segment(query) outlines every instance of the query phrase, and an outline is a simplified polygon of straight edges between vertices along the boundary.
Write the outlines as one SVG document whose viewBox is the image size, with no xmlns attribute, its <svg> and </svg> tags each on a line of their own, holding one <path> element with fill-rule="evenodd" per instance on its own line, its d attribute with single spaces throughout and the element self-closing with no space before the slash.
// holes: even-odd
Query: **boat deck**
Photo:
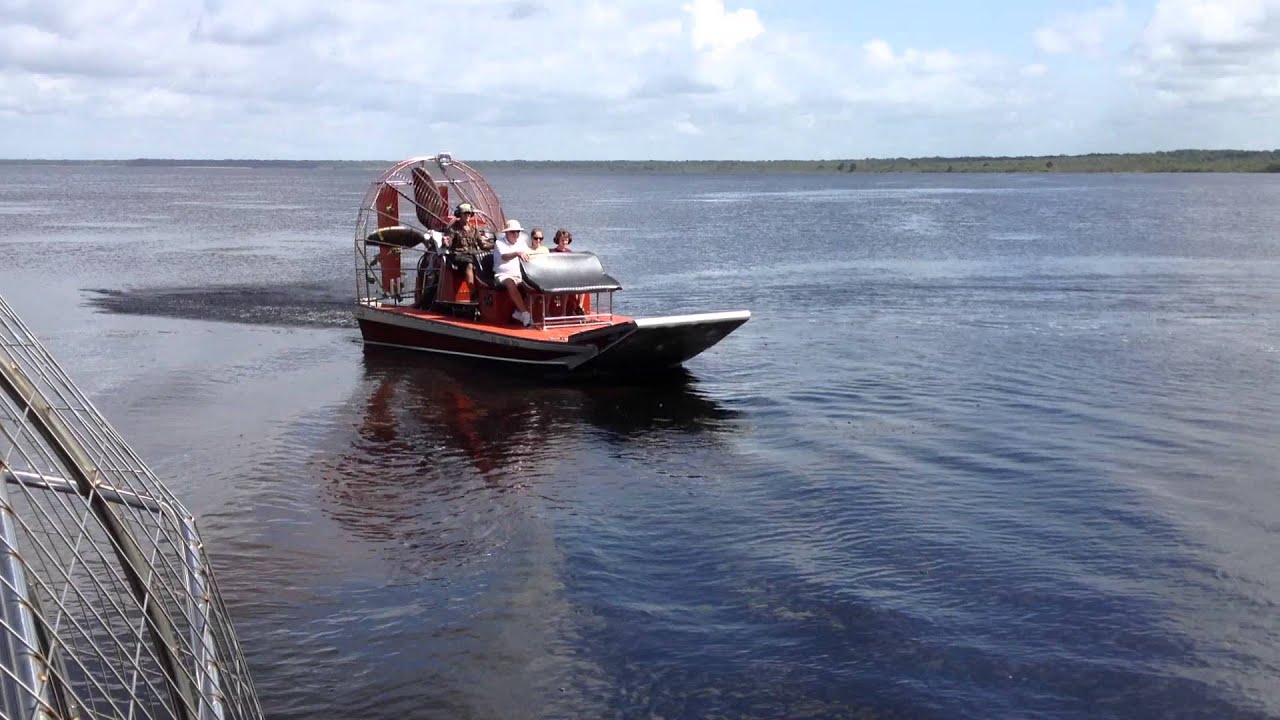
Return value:
<svg viewBox="0 0 1280 720">
<path fill-rule="evenodd" d="M 585 331 L 631 322 L 631 317 L 616 315 L 609 316 L 609 320 L 586 321 L 579 323 L 540 328 L 535 325 L 527 328 L 521 326 L 513 321 L 509 324 L 498 325 L 485 322 L 465 319 L 437 312 L 402 306 L 390 305 L 370 306 L 377 310 L 440 323 L 462 328 L 479 329 L 515 338 L 547 342 L 568 342 L 571 337 Z"/>
</svg>

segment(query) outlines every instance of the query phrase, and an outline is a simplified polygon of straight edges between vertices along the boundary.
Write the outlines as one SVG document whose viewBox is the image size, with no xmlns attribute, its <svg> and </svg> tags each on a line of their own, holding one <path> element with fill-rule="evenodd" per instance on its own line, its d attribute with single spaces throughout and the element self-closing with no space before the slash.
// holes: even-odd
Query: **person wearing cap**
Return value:
<svg viewBox="0 0 1280 720">
<path fill-rule="evenodd" d="M 475 272 L 479 265 L 479 258 L 481 254 L 488 251 L 491 247 L 487 239 L 471 221 L 475 214 L 473 206 L 468 203 L 461 203 L 455 210 L 455 219 L 446 232 L 451 250 L 450 265 L 456 271 L 464 272 L 472 298 L 476 298 Z"/>
<path fill-rule="evenodd" d="M 527 328 L 532 322 L 531 317 L 519 288 L 524 283 L 521 262 L 530 260 L 529 247 L 522 238 L 524 231 L 518 220 L 508 220 L 503 230 L 503 237 L 497 239 L 493 247 L 494 261 L 494 276 L 495 284 L 504 286 L 517 309 L 513 314 L 514 318 Z"/>
</svg>

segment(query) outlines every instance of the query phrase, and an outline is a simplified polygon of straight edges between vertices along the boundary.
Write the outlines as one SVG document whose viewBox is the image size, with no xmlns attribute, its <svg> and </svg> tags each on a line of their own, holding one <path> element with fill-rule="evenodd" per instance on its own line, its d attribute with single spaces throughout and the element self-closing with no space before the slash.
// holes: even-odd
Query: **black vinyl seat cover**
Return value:
<svg viewBox="0 0 1280 720">
<path fill-rule="evenodd" d="M 535 256 L 528 262 L 521 262 L 526 283 L 532 290 L 547 293 L 578 293 L 621 290 L 620 283 L 605 272 L 599 259 L 594 253 L 586 252 L 551 253 Z"/>
<path fill-rule="evenodd" d="M 479 264 L 479 270 L 475 275 L 478 281 L 484 285 L 492 288 L 494 284 L 494 256 L 492 251 L 488 251 L 479 254 L 478 258 Z"/>
</svg>

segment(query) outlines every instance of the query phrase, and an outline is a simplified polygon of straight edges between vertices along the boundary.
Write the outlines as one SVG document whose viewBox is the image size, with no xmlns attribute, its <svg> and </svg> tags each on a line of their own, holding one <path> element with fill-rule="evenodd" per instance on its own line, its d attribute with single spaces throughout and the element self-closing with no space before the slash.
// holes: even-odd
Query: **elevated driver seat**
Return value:
<svg viewBox="0 0 1280 720">
<path fill-rule="evenodd" d="M 479 257 L 480 269 L 475 275 L 478 283 L 486 287 L 494 288 L 494 256 L 492 251 L 485 253 Z"/>
</svg>

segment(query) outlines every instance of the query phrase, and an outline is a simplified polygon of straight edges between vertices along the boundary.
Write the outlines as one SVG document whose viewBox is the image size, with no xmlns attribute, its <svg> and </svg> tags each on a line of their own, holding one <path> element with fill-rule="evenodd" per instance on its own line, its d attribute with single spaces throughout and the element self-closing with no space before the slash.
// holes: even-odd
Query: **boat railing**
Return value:
<svg viewBox="0 0 1280 720">
<path fill-rule="evenodd" d="M 583 312 L 563 312 L 559 314 L 553 314 L 551 306 L 554 296 L 543 293 L 533 293 L 530 297 L 534 319 L 533 326 L 542 329 L 600 324 L 609 324 L 614 320 L 612 291 L 595 292 L 578 294 L 575 298 L 579 307 L 585 306 L 593 309 Z M 567 305 L 567 301 L 572 295 L 562 293 L 559 297 L 562 307 Z M 583 302 L 583 295 L 591 297 L 589 302 Z M 602 304 L 602 297 L 606 298 Z"/>
<path fill-rule="evenodd" d="M 418 300 L 417 293 L 421 259 L 430 251 L 422 246 L 407 248 L 393 248 L 370 242 L 361 237 L 355 244 L 355 253 L 357 302 L 368 305 L 392 304 L 399 305 L 416 305 Z M 398 260 L 392 273 L 388 273 L 388 258 L 384 256 L 384 247 L 386 255 L 396 255 Z"/>
</svg>

